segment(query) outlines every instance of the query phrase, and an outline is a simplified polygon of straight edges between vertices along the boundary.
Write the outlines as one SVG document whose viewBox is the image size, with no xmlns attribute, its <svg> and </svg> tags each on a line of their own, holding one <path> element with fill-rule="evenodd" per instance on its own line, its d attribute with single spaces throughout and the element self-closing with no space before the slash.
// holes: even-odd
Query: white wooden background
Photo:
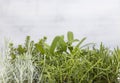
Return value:
<svg viewBox="0 0 120 83">
<path fill-rule="evenodd" d="M 115 47 L 113 46 L 119 45 L 120 47 L 120 0 L 0 0 L 0 42 L 4 40 L 4 38 L 7 38 L 12 40 L 13 42 L 18 43 L 23 43 L 23 39 L 24 40 L 26 35 L 31 35 L 32 39 L 37 40 L 43 36 L 45 36 L 44 35 L 48 37 L 48 41 L 51 41 L 54 36 L 57 35 L 62 34 L 66 34 L 68 30 L 69 31 L 73 31 L 76 37 L 80 39 L 83 37 L 88 37 L 87 41 L 89 42 L 93 42 L 100 43 L 101 41 L 106 45 L 110 47 Z"/>
</svg>

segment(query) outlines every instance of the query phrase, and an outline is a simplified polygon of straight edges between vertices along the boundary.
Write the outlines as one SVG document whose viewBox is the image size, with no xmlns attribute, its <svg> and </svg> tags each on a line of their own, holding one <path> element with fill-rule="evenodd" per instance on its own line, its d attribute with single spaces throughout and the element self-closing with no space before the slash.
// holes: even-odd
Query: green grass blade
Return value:
<svg viewBox="0 0 120 83">
<path fill-rule="evenodd" d="M 80 41 L 76 46 L 77 47 L 79 47 L 86 39 L 86 37 L 85 37 L 81 40 Z"/>
</svg>

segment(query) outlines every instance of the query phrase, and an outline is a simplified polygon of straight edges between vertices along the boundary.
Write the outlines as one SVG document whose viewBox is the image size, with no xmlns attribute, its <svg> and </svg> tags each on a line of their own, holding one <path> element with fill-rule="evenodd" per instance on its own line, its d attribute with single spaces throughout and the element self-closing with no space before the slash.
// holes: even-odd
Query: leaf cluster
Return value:
<svg viewBox="0 0 120 83">
<path fill-rule="evenodd" d="M 74 37 L 73 33 L 69 31 L 67 34 L 67 40 L 65 40 L 63 35 L 61 36 L 57 36 L 55 37 L 50 45 L 46 43 L 46 37 L 44 37 L 41 39 L 36 43 L 35 42 L 30 40 L 30 36 L 27 36 L 26 39 L 25 44 L 23 45 L 14 46 L 13 43 L 9 44 L 9 55 L 11 58 L 10 57 L 9 62 L 12 66 L 11 67 L 15 72 L 14 74 L 12 70 L 8 77 L 11 76 L 13 77 L 9 83 L 119 83 L 118 80 L 118 79 L 120 75 L 120 49 L 118 48 L 113 49 L 115 50 L 111 50 L 107 48 L 101 43 L 98 49 L 94 43 L 83 44 L 86 39 L 86 38 L 80 39 L 82 40 L 76 39 L 74 39 Z M 22 75 L 20 73 L 20 71 L 20 70 L 17 70 L 16 66 L 21 65 L 17 68 L 22 67 L 22 64 L 26 65 L 24 64 L 26 63 L 27 67 L 23 66 L 24 71 L 21 71 L 22 73 Z M 24 73 L 23 72 L 26 72 L 26 79 L 21 81 L 19 80 L 23 78 Z M 27 77 L 28 74 L 29 76 L 30 74 L 31 78 Z M 15 75 L 17 79 L 17 81 L 16 82 Z M 20 77 L 19 74 L 20 74 L 22 76 Z M 32 70 L 29 69 L 33 68 L 32 69 Z M 32 74 L 30 73 L 31 71 L 32 73 Z M 27 81 L 30 80 L 32 81 Z"/>
</svg>

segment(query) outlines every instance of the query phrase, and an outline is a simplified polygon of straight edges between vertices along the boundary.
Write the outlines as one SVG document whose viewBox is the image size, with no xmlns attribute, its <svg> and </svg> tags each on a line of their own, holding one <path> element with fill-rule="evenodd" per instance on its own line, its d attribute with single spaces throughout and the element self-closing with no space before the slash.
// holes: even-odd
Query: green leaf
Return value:
<svg viewBox="0 0 120 83">
<path fill-rule="evenodd" d="M 79 40 L 77 39 L 75 39 L 71 42 L 79 42 Z"/>
<path fill-rule="evenodd" d="M 58 42 L 59 42 L 60 38 L 60 36 L 56 36 L 52 42 L 51 46 L 50 47 L 50 53 L 54 54 L 54 51 L 56 47 Z"/>
<path fill-rule="evenodd" d="M 36 44 L 36 47 L 42 55 L 43 54 L 45 53 L 44 47 L 43 49 L 42 45 Z"/>
<path fill-rule="evenodd" d="M 16 55 L 15 54 L 11 54 L 11 58 L 14 59 L 16 58 Z"/>
<path fill-rule="evenodd" d="M 73 46 L 69 46 L 68 48 L 72 54 Z"/>
<path fill-rule="evenodd" d="M 85 37 L 76 45 L 77 49 L 86 39 L 86 37 Z"/>
<path fill-rule="evenodd" d="M 69 31 L 67 34 L 68 42 L 73 43 L 71 42 L 75 39 L 74 38 L 73 32 Z"/>
<path fill-rule="evenodd" d="M 60 38 L 59 42 L 59 46 L 60 45 L 62 50 L 65 51 L 67 50 L 67 46 L 63 38 Z"/>
<path fill-rule="evenodd" d="M 18 45 L 17 52 L 18 50 L 18 54 L 23 54 L 25 52 L 25 48 L 22 47 L 22 45 Z"/>
<path fill-rule="evenodd" d="M 25 46 L 28 50 L 28 48 L 30 41 L 30 36 L 27 36 L 25 42 Z"/>
<path fill-rule="evenodd" d="M 95 45 L 95 43 L 88 43 L 86 44 L 81 46 L 80 48 L 83 48 L 91 45 Z"/>
</svg>

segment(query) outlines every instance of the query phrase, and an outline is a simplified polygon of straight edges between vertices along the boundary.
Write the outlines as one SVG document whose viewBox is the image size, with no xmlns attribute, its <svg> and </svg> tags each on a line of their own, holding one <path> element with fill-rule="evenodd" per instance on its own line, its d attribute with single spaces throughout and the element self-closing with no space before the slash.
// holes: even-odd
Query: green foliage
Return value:
<svg viewBox="0 0 120 83">
<path fill-rule="evenodd" d="M 67 34 L 68 41 L 71 45 L 73 41 L 74 40 L 74 36 L 72 32 L 70 30 Z"/>
<path fill-rule="evenodd" d="M 15 47 L 12 43 L 10 44 L 9 45 L 9 53 L 8 55 L 12 58 L 6 58 L 7 63 L 5 67 L 6 71 L 4 72 L 0 78 L 1 82 L 2 83 L 7 83 L 9 78 L 9 83 L 119 83 L 118 80 L 120 76 L 120 50 L 118 47 L 113 50 L 111 50 L 107 48 L 101 43 L 98 49 L 94 43 L 83 44 L 86 39 L 86 38 L 80 39 L 82 40 L 74 39 L 73 33 L 69 31 L 67 34 L 67 42 L 64 38 L 64 36 L 56 36 L 53 40 L 50 46 L 46 42 L 47 37 L 44 37 L 37 42 L 31 41 L 29 36 L 26 37 L 26 40 L 24 45 L 19 45 Z M 89 47 L 89 45 L 92 45 L 92 48 Z M 8 72 L 9 70 L 9 73 L 5 73 Z M 10 70 L 8 69 L 11 68 Z"/>
<path fill-rule="evenodd" d="M 50 48 L 50 52 L 53 54 L 55 50 L 56 46 L 57 48 L 58 41 L 59 43 L 60 37 L 58 36 L 56 36 L 53 41 Z"/>
</svg>

